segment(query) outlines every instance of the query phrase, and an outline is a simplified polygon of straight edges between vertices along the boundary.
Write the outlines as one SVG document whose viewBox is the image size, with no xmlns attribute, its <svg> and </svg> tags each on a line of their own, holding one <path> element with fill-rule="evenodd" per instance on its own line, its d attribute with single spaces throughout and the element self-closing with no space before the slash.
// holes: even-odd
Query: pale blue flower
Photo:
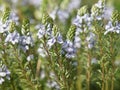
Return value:
<svg viewBox="0 0 120 90">
<path fill-rule="evenodd" d="M 54 36 L 51 34 L 52 37 L 49 38 L 47 44 L 49 48 L 49 49 L 56 43 L 62 44 L 63 42 L 62 36 L 58 31 L 56 35 L 57 36 Z"/>
<path fill-rule="evenodd" d="M 9 33 L 6 38 L 5 41 L 6 42 L 12 42 L 10 43 L 15 44 L 19 42 L 20 38 L 20 36 L 18 32 L 14 31 L 13 33 Z"/>
<path fill-rule="evenodd" d="M 9 80 L 10 80 L 10 72 L 5 65 L 2 64 L 0 68 L 0 84 L 2 84 L 5 80 L 5 78 Z"/>
<path fill-rule="evenodd" d="M 28 56 L 27 57 L 27 61 L 30 61 L 34 59 L 34 55 L 32 54 Z"/>
<path fill-rule="evenodd" d="M 49 15 L 54 21 L 56 18 L 56 16 L 58 8 L 56 7 Z"/>
<path fill-rule="evenodd" d="M 60 33 L 58 33 L 57 36 L 54 36 L 49 39 L 47 43 L 47 44 L 49 47 L 50 48 L 56 43 L 62 44 L 63 42 L 62 37 Z"/>
<path fill-rule="evenodd" d="M 59 20 L 64 23 L 69 17 L 69 12 L 66 10 L 59 10 L 57 13 Z"/>
<path fill-rule="evenodd" d="M 70 0 L 70 4 L 69 2 L 67 9 L 69 13 L 70 12 L 71 13 L 74 9 L 78 9 L 80 5 L 81 1 L 82 0 Z"/>
<path fill-rule="evenodd" d="M 52 24 L 48 23 L 50 24 L 47 24 L 46 33 L 48 36 L 52 36 Z"/>
<path fill-rule="evenodd" d="M 54 46 L 55 41 L 56 43 L 56 38 L 54 37 L 52 38 L 50 38 L 47 43 L 47 44 L 50 48 L 53 44 Z"/>
<path fill-rule="evenodd" d="M 5 80 L 2 78 L 0 78 L 0 84 L 2 84 Z"/>
<path fill-rule="evenodd" d="M 11 12 L 9 18 L 10 23 L 11 22 L 15 22 L 17 26 L 19 23 L 19 18 L 17 14 L 15 13 L 17 12 Z"/>
<path fill-rule="evenodd" d="M 43 44 L 40 44 L 39 48 L 38 49 L 38 54 L 42 57 L 46 57 L 47 53 L 43 46 Z"/>
<path fill-rule="evenodd" d="M 37 35 L 39 39 L 43 37 L 45 35 L 46 29 L 45 31 L 45 26 L 44 25 L 40 25 L 35 27 L 37 28 L 35 29 L 38 29 L 38 31 Z"/>
<path fill-rule="evenodd" d="M 57 42 L 60 44 L 64 43 L 63 42 L 62 35 L 59 33 L 58 32 L 57 38 Z"/>
<path fill-rule="evenodd" d="M 80 16 L 78 15 L 76 16 L 76 18 L 71 22 L 76 25 L 77 27 L 81 29 L 81 31 L 83 31 L 82 27 L 83 28 L 84 25 L 84 29 L 86 26 L 87 28 L 91 28 L 91 24 L 93 19 L 92 17 L 90 17 L 90 15 L 88 13 L 83 15 L 83 16 Z M 84 22 L 84 23 L 83 22 Z M 84 30 L 85 30 L 85 29 Z"/>
<path fill-rule="evenodd" d="M 0 20 L 0 33 L 5 33 L 3 32 L 9 31 L 10 27 L 9 25 L 9 21 L 7 21 L 4 23 L 3 24 L 2 20 Z"/>
<path fill-rule="evenodd" d="M 96 58 L 92 58 L 91 63 L 92 64 L 98 64 L 98 60 Z"/>
<path fill-rule="evenodd" d="M 34 46 L 34 42 L 32 36 L 21 36 L 20 39 L 20 43 L 19 41 L 20 48 L 22 48 L 25 53 L 28 49 L 29 51 L 29 48 Z"/>
<path fill-rule="evenodd" d="M 104 14 L 104 18 L 108 20 L 110 20 L 110 18 L 113 12 L 114 8 L 113 6 L 107 6 L 105 9 Z"/>
<path fill-rule="evenodd" d="M 100 0 L 94 5 L 96 6 L 96 10 L 92 11 L 91 16 L 92 17 L 97 20 L 98 20 L 98 21 L 103 19 L 104 18 L 105 6 L 102 0 Z"/>
<path fill-rule="evenodd" d="M 88 36 L 87 35 L 86 39 L 88 46 L 89 49 L 93 48 L 95 44 L 95 34 L 91 32 L 90 32 Z"/>
<path fill-rule="evenodd" d="M 77 36 L 75 36 L 74 41 L 74 47 L 76 48 L 80 48 L 81 46 L 81 40 L 79 35 Z"/>
<path fill-rule="evenodd" d="M 46 28 L 45 29 L 45 25 L 39 24 L 41 25 L 37 25 L 36 28 L 38 31 L 37 35 L 39 39 L 46 35 L 49 37 L 52 35 L 52 25 L 51 24 L 47 24 Z"/>
<path fill-rule="evenodd" d="M 116 21 L 114 26 L 110 20 L 107 25 L 105 27 L 106 30 L 104 34 L 105 35 L 109 32 L 113 32 L 120 33 L 120 23 L 117 21 Z"/>
<path fill-rule="evenodd" d="M 63 54 L 65 54 L 66 58 L 74 58 L 76 55 L 76 49 L 73 43 L 74 42 L 69 41 L 71 40 L 67 40 L 63 43 L 62 50 L 63 50 Z"/>
<path fill-rule="evenodd" d="M 65 57 L 66 55 L 66 58 L 75 58 L 76 54 L 72 53 L 66 53 Z"/>
<path fill-rule="evenodd" d="M 60 90 L 60 87 L 56 81 L 48 80 L 48 82 L 46 84 L 47 87 L 51 88 L 55 88 L 55 90 Z"/>
<path fill-rule="evenodd" d="M 102 8 L 104 8 L 103 0 L 99 0 L 95 5 L 97 7 L 101 9 Z"/>
</svg>

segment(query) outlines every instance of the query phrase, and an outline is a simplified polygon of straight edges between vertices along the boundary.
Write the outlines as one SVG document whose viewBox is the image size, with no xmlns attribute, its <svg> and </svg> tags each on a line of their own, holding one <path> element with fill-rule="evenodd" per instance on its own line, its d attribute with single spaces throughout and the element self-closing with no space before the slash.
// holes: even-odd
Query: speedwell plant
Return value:
<svg viewBox="0 0 120 90">
<path fill-rule="evenodd" d="M 113 11 L 111 16 L 108 20 L 108 16 L 106 19 L 106 5 L 104 0 L 100 0 L 95 4 L 89 10 L 87 6 L 81 7 L 78 11 L 76 17 L 71 22 L 71 26 L 63 33 L 60 27 L 61 27 L 49 13 L 47 13 L 43 10 L 42 18 L 38 24 L 32 25 L 30 19 L 25 17 L 22 21 L 19 20 L 19 16 L 10 9 L 11 8 L 6 7 L 3 12 L 0 18 L 0 90 L 118 90 L 115 89 L 117 77 L 118 71 L 119 73 L 119 68 L 115 62 L 119 52 L 119 47 L 118 43 L 120 38 L 120 14 L 117 10 Z M 66 33 L 66 35 L 62 34 Z"/>
</svg>

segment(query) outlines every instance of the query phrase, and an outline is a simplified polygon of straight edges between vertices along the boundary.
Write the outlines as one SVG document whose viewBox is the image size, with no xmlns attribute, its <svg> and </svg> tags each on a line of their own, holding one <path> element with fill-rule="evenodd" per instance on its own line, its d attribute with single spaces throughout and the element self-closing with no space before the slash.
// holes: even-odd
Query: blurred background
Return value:
<svg viewBox="0 0 120 90">
<path fill-rule="evenodd" d="M 89 5 L 88 6 L 90 9 L 92 5 L 98 1 L 99 0 L 0 0 L 0 9 L 2 9 L 4 5 L 6 5 L 12 8 L 13 9 L 18 11 L 20 16 L 21 16 L 21 17 L 25 15 L 25 16 L 35 19 L 39 19 L 41 17 L 42 13 L 40 13 L 43 12 L 47 11 L 48 13 L 55 14 L 55 10 L 60 10 L 60 9 L 64 11 L 60 12 L 58 13 L 60 14 L 64 13 L 65 15 L 63 16 L 65 17 L 69 16 L 67 15 L 67 11 L 70 15 L 70 11 L 71 12 L 76 9 L 78 9 L 83 6 L 85 5 Z M 106 0 L 106 2 L 110 9 L 111 8 L 116 9 L 120 11 L 120 0 Z M 66 14 L 65 14 L 64 9 L 66 12 Z M 38 11 L 42 11 L 40 12 Z"/>
</svg>

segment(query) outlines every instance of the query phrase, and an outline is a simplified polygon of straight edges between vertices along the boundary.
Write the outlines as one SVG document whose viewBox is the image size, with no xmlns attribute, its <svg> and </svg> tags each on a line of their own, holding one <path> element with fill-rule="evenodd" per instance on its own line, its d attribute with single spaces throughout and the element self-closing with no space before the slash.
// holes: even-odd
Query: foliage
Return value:
<svg viewBox="0 0 120 90">
<path fill-rule="evenodd" d="M 49 4 L 56 1 L 52 0 L 43 0 L 40 4 L 36 4 L 36 6 L 29 4 L 32 9 L 28 12 L 32 15 L 26 17 L 28 8 L 27 8 L 22 11 L 22 9 L 17 9 L 20 3 L 12 2 L 14 1 L 9 1 L 13 6 L 13 8 L 7 5 L 5 9 L 0 9 L 2 13 L 0 19 L 0 90 L 94 90 L 92 89 L 99 90 L 120 90 L 119 84 L 120 76 L 119 78 L 120 70 L 119 61 L 117 61 L 118 56 L 119 52 L 120 22 L 120 12 L 116 10 L 110 12 L 113 13 L 106 17 L 106 3 L 104 0 L 100 0 L 96 3 L 92 5 L 91 9 L 86 5 L 77 10 L 78 7 L 74 6 L 70 6 L 70 2 L 73 4 L 72 0 L 59 0 L 55 2 L 58 4 Z M 14 3 L 19 4 L 16 7 Z M 33 9 L 34 13 L 31 13 Z M 27 1 L 23 4 L 28 3 Z M 13 10 L 16 9 L 16 11 Z"/>
</svg>

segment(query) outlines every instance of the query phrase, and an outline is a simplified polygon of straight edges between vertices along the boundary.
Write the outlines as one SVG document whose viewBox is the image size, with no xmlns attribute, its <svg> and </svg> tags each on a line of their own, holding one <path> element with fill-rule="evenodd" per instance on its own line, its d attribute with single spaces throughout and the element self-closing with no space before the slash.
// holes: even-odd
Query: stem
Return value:
<svg viewBox="0 0 120 90">
<path fill-rule="evenodd" d="M 16 90 L 15 85 L 12 77 L 11 79 L 11 85 L 12 83 L 11 87 L 12 85 L 12 90 Z"/>
<path fill-rule="evenodd" d="M 77 90 L 82 90 L 81 79 L 81 63 L 79 59 L 78 63 L 77 72 L 78 75 L 76 84 L 77 88 Z"/>
<path fill-rule="evenodd" d="M 36 79 L 38 79 L 40 75 L 40 73 L 41 61 L 39 58 L 37 62 L 36 73 Z M 37 89 L 37 90 L 41 90 L 41 86 L 40 88 L 38 84 Z M 38 83 L 40 82 L 38 81 L 37 81 Z"/>
<path fill-rule="evenodd" d="M 53 64 L 52 56 L 50 54 L 45 41 L 46 39 L 44 35 L 44 41 L 43 46 L 46 52 L 48 57 L 47 58 L 49 63 L 48 66 L 50 66 L 52 70 L 53 70 L 56 77 L 56 82 L 59 83 L 60 82 L 61 84 L 60 78 L 58 78 L 58 72 L 57 74 L 54 66 L 53 68 L 54 62 Z M 62 65 L 60 60 L 58 60 L 58 63 L 60 61 L 60 66 L 62 69 Z M 62 78 L 64 81 L 63 77 Z M 64 83 L 63 80 L 62 82 Z M 48 70 L 48 72 L 49 72 L 49 71 Z M 66 80 L 65 79 L 65 81 L 66 81 Z M 66 86 L 65 85 L 65 87 L 66 87 Z"/>
<path fill-rule="evenodd" d="M 13 48 L 15 52 L 15 56 L 17 60 L 18 64 L 19 63 L 21 70 L 22 68 L 22 73 L 23 73 L 25 78 L 28 82 L 32 88 L 34 90 L 35 89 L 34 85 L 31 81 L 26 74 L 26 69 L 25 71 L 24 67 L 22 63 L 22 60 L 20 59 L 17 51 L 15 47 L 13 45 Z"/>
<path fill-rule="evenodd" d="M 36 76 L 38 79 L 40 72 L 41 60 L 38 59 L 36 70 Z"/>
<path fill-rule="evenodd" d="M 112 74 L 111 86 L 111 90 L 114 90 L 114 76 Z"/>
<path fill-rule="evenodd" d="M 33 75 L 33 78 L 35 78 L 35 75 L 33 69 L 31 62 L 29 62 L 29 66 Z"/>
<path fill-rule="evenodd" d="M 87 90 L 90 90 L 90 83 L 91 71 L 91 58 L 89 50 L 88 52 L 88 56 L 87 67 L 88 67 L 87 72 Z"/>
<path fill-rule="evenodd" d="M 105 86 L 105 90 L 108 90 L 108 80 L 106 79 L 105 81 L 106 85 Z"/>
<path fill-rule="evenodd" d="M 0 43 L 3 45 L 1 45 L 3 49 L 3 53 L 4 52 L 2 56 L 3 60 L 3 61 L 8 68 L 9 68 L 9 63 L 7 62 L 8 58 L 7 56 L 8 56 L 7 52 L 6 51 L 6 47 L 4 43 L 4 41 L 3 43 L 4 39 L 3 35 L 0 34 Z M 13 79 L 10 79 L 11 83 L 11 86 L 13 90 L 16 90 Z M 3 41 L 1 41 L 2 39 Z M 4 88 L 4 85 L 3 86 Z M 4 90 L 4 89 L 3 88 L 3 90 Z"/>
<path fill-rule="evenodd" d="M 111 80 L 111 90 L 114 90 L 114 72 L 115 68 L 114 61 L 115 60 L 114 55 L 113 45 L 114 43 L 112 35 L 111 34 L 110 41 L 110 49 L 111 55 L 112 67 Z"/>
<path fill-rule="evenodd" d="M 105 71 L 104 60 L 101 61 L 102 74 L 102 86 L 101 90 L 105 90 Z M 99 37 L 100 52 L 100 57 L 103 56 L 104 52 L 103 54 L 103 47 L 102 49 L 103 44 L 102 46 L 103 42 L 101 35 L 102 36 L 101 34 Z M 99 33 L 102 34 L 102 32 Z"/>
<path fill-rule="evenodd" d="M 105 74 L 104 69 L 104 64 L 102 60 L 102 90 L 106 89 L 105 88 L 105 84 L 104 83 L 105 77 L 104 72 Z"/>
<path fill-rule="evenodd" d="M 3 35 L 0 34 L 0 39 L 3 41 L 0 41 L 1 45 L 2 43 L 3 52 L 4 52 L 2 57 L 3 57 L 4 60 L 3 61 L 8 68 L 9 66 L 7 60 L 7 55 L 8 55 L 6 51 L 6 47 L 4 41 L 3 43 L 4 39 Z"/>
</svg>

